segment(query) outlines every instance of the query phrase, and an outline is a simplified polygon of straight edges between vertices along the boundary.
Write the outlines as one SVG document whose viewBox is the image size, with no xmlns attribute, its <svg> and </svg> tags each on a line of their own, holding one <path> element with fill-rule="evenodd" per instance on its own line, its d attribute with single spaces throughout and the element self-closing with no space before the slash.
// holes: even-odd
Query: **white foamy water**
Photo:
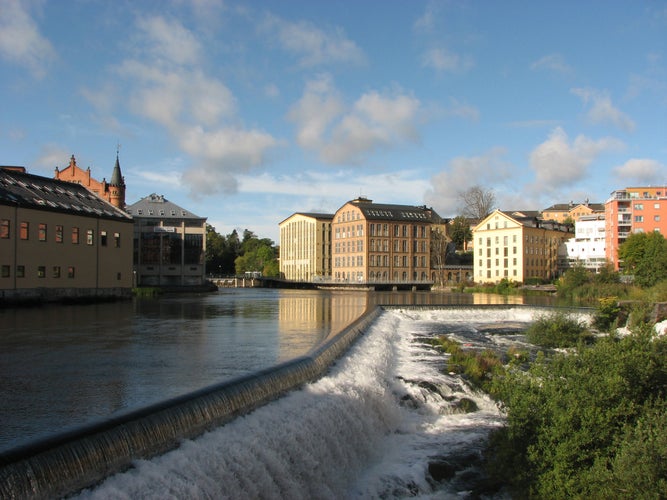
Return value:
<svg viewBox="0 0 667 500">
<path fill-rule="evenodd" d="M 179 448 L 151 460 L 137 461 L 133 469 L 111 477 L 95 489 L 82 492 L 80 497 L 97 499 L 208 498 L 322 499 L 359 498 L 436 498 L 465 497 L 467 486 L 465 476 L 474 472 L 474 459 L 469 466 L 459 464 L 454 476 L 439 483 L 428 474 L 429 462 L 448 462 L 478 455 L 490 430 L 502 424 L 503 420 L 494 403 L 484 395 L 472 392 L 460 379 L 443 373 L 445 358 L 416 339 L 447 333 L 474 346 L 514 338 L 536 313 L 534 308 L 495 309 L 386 310 L 344 357 L 338 361 L 327 376 L 196 439 L 184 441 Z M 457 409 L 462 397 L 474 401 L 480 409 L 470 414 Z"/>
</svg>

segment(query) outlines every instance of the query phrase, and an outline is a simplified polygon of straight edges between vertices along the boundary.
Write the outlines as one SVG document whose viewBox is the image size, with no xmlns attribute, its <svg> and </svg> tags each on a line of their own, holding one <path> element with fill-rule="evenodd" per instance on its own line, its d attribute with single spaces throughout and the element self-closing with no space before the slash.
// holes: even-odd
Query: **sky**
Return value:
<svg viewBox="0 0 667 500">
<path fill-rule="evenodd" d="M 71 155 L 98 180 L 110 178 L 117 153 L 126 184 L 128 205 L 154 192 L 204 218 L 222 234 L 248 229 L 279 244 L 279 223 L 297 211 L 333 213 L 348 201 L 363 195 L 378 203 L 431 206 L 444 218 L 461 214 L 460 193 L 475 185 L 493 191 L 501 210 L 540 210 L 556 203 L 604 202 L 614 190 L 629 186 L 667 185 L 667 0 L 568 0 L 552 1 L 320 0 L 243 1 L 225 0 L 0 0 L 0 165 L 24 165 L 30 173 L 52 177 L 56 167 L 67 167 Z"/>
</svg>

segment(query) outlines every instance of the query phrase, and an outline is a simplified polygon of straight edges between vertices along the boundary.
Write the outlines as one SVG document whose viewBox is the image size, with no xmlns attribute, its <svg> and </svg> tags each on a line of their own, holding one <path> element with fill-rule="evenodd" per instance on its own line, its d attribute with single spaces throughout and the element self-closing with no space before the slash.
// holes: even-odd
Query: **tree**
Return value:
<svg viewBox="0 0 667 500">
<path fill-rule="evenodd" d="M 472 233 L 468 219 L 462 216 L 458 216 L 451 222 L 450 234 L 452 241 L 455 243 L 457 250 L 465 250 L 466 243 L 472 239 Z"/>
<path fill-rule="evenodd" d="M 661 233 L 654 231 L 650 232 L 632 233 L 625 242 L 620 245 L 618 255 L 625 273 L 634 275 L 636 284 L 643 287 L 649 287 L 664 279 L 667 275 L 667 241 Z"/>
<path fill-rule="evenodd" d="M 462 204 L 462 216 L 478 220 L 482 220 L 494 210 L 496 203 L 496 199 L 493 190 L 484 188 L 476 184 L 464 191 L 459 192 L 458 196 Z"/>
</svg>

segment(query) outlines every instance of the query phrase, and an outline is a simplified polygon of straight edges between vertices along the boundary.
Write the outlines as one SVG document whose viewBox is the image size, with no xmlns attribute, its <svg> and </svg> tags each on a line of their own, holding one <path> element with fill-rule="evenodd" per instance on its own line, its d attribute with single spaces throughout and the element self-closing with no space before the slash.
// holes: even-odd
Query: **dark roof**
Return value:
<svg viewBox="0 0 667 500">
<path fill-rule="evenodd" d="M 115 164 L 109 184 L 109 185 L 114 186 L 124 186 L 124 180 L 122 176 L 119 161 L 118 155 L 117 155 Z"/>
<path fill-rule="evenodd" d="M 335 214 L 328 213 L 306 212 L 298 212 L 293 215 L 297 215 L 296 214 L 314 218 L 321 219 L 333 219 L 334 215 Z"/>
<path fill-rule="evenodd" d="M 84 187 L 78 184 L 26 173 L 17 168 L 0 168 L 0 204 L 50 211 L 69 213 L 75 215 L 132 221 L 129 215 L 89 191 Z"/>
<path fill-rule="evenodd" d="M 516 216 L 517 212 L 501 211 L 502 213 L 511 218 L 523 226 L 546 229 L 565 232 L 571 232 L 574 230 L 571 226 L 553 221 L 546 221 L 534 216 Z"/>
<path fill-rule="evenodd" d="M 374 203 L 370 200 L 363 198 L 358 198 L 349 202 L 360 208 L 366 220 L 408 221 L 414 222 L 419 221 L 434 223 L 440 223 L 442 220 L 438 214 L 431 208 L 424 206 L 385 204 Z"/>
<path fill-rule="evenodd" d="M 145 197 L 133 204 L 126 207 L 127 212 L 136 218 L 171 219 L 193 219 L 206 220 L 206 217 L 200 217 L 168 200 L 163 196 L 154 193 Z"/>
</svg>

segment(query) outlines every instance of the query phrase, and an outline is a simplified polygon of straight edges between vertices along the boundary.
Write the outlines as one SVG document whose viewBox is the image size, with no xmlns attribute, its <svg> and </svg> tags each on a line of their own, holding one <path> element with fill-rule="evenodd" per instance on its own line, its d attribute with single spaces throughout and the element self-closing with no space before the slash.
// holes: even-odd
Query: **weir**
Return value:
<svg viewBox="0 0 667 500">
<path fill-rule="evenodd" d="M 176 448 L 182 440 L 193 438 L 256 408 L 303 384 L 321 377 L 336 359 L 340 357 L 380 314 L 381 309 L 377 307 L 367 311 L 350 325 L 306 355 L 254 374 L 204 388 L 198 391 L 118 416 L 4 452 L 0 456 L 0 498 L 49 498 L 65 496 L 97 483 L 106 477 L 131 467 L 133 460 L 150 458 Z"/>
</svg>

